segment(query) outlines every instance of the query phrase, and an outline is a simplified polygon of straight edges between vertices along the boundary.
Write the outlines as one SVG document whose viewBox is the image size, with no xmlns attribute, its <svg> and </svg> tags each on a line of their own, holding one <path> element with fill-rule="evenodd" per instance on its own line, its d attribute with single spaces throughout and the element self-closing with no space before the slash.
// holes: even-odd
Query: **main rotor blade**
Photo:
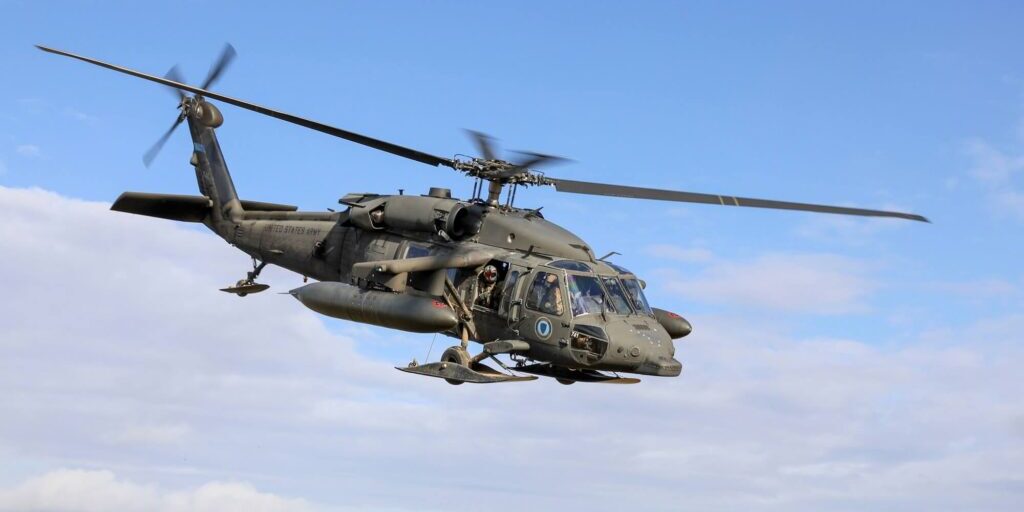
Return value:
<svg viewBox="0 0 1024 512">
<path fill-rule="evenodd" d="M 465 130 L 474 141 L 481 156 L 487 160 L 496 160 L 497 156 L 493 146 L 494 138 L 484 133 L 472 130 L 467 129 Z"/>
<path fill-rule="evenodd" d="M 520 168 L 532 168 L 542 164 L 547 165 L 571 162 L 571 160 L 563 157 L 532 152 L 520 151 L 512 151 L 522 156 L 523 158 L 513 164 Z"/>
<path fill-rule="evenodd" d="M 227 42 L 222 50 L 220 57 L 210 69 L 206 78 L 200 88 L 203 89 L 208 89 L 217 81 L 224 71 L 230 64 L 237 54 L 232 45 Z M 180 79 L 175 81 L 183 83 Z"/>
<path fill-rule="evenodd" d="M 184 118 L 183 116 L 179 116 L 175 122 L 171 126 L 144 155 L 143 159 L 144 165 L 148 168 L 176 128 L 183 122 Z"/>
<path fill-rule="evenodd" d="M 835 206 L 780 201 L 667 190 L 615 185 L 550 178 L 546 179 L 560 192 L 605 196 L 696 203 L 776 209 L 877 217 L 891 217 L 926 222 L 931 222 L 921 215 L 907 213 Z"/>
<path fill-rule="evenodd" d="M 36 45 L 42 51 L 76 59 L 116 71 L 221 101 L 235 106 L 318 131 L 389 153 L 434 166 L 442 165 L 455 168 L 454 160 L 444 158 L 335 127 L 226 96 L 174 81 L 143 73 L 90 58 L 47 47 Z"/>
</svg>

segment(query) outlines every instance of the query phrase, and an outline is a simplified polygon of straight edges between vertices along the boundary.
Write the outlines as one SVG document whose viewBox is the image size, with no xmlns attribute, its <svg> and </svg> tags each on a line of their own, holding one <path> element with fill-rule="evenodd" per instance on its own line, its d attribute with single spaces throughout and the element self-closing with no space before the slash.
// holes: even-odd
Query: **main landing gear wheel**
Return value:
<svg viewBox="0 0 1024 512">
<path fill-rule="evenodd" d="M 236 282 L 235 287 L 237 289 L 243 289 L 243 287 L 253 284 L 254 283 L 245 279 L 241 279 Z M 249 294 L 246 292 L 238 292 L 237 295 L 239 297 L 244 297 Z"/>
<path fill-rule="evenodd" d="M 568 379 L 560 378 L 556 378 L 555 380 L 559 383 L 565 385 L 571 385 L 575 383 L 576 381 Z"/>
<path fill-rule="evenodd" d="M 445 350 L 441 357 L 441 362 L 448 364 L 455 364 L 468 367 L 471 359 L 467 350 L 459 346 L 452 346 Z M 449 384 L 456 385 L 460 385 L 464 382 L 462 380 L 445 379 Z"/>
<path fill-rule="evenodd" d="M 266 261 L 257 263 L 257 259 L 253 256 L 253 271 L 248 272 L 246 278 L 237 281 L 234 286 L 220 289 L 222 291 L 234 294 L 240 297 L 244 297 L 250 294 L 262 292 L 270 287 L 264 284 L 256 283 L 255 280 L 259 275 L 263 268 L 267 265 Z"/>
</svg>

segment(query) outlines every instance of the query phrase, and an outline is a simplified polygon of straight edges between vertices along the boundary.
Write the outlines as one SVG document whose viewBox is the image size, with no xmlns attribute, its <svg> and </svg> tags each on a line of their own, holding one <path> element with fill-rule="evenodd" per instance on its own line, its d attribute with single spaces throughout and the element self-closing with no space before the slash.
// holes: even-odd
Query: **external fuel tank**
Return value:
<svg viewBox="0 0 1024 512">
<path fill-rule="evenodd" d="M 316 282 L 292 290 L 288 292 L 307 307 L 319 313 L 336 318 L 418 333 L 442 332 L 454 328 L 458 322 L 457 314 L 445 303 L 432 297 L 365 289 L 337 282 Z"/>
</svg>

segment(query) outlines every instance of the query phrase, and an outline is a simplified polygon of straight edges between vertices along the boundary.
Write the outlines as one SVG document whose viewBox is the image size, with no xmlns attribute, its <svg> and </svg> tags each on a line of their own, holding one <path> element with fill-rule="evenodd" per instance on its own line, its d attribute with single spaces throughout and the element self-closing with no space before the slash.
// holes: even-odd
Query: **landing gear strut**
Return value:
<svg viewBox="0 0 1024 512">
<path fill-rule="evenodd" d="M 259 275 L 263 268 L 267 265 L 267 261 L 259 262 L 254 256 L 252 259 L 254 270 L 247 272 L 247 278 L 237 281 L 234 286 L 221 289 L 221 291 L 235 294 L 240 297 L 244 297 L 251 293 L 255 293 L 262 292 L 270 287 L 264 284 L 256 283 L 255 280 Z"/>
</svg>

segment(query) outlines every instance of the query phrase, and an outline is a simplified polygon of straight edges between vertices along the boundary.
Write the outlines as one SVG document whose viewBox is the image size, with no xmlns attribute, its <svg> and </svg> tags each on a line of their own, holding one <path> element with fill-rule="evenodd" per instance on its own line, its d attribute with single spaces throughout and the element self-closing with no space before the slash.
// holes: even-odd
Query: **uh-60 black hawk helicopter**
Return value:
<svg viewBox="0 0 1024 512">
<path fill-rule="evenodd" d="M 576 235 L 544 218 L 539 210 L 513 207 L 517 188 L 550 184 L 559 192 L 632 198 L 831 213 L 928 221 L 914 214 L 603 184 L 554 178 L 530 169 L 560 158 L 528 152 L 515 161 L 500 158 L 487 135 L 471 132 L 481 156 L 443 158 L 208 91 L 236 54 L 229 44 L 199 88 L 185 84 L 175 66 L 162 78 L 39 45 L 40 50 L 80 60 L 172 87 L 178 95 L 180 115 L 144 158 L 147 166 L 178 125 L 187 122 L 194 145 L 191 157 L 201 196 L 125 192 L 113 203 L 112 210 L 188 222 L 200 222 L 229 243 L 252 257 L 254 267 L 246 278 L 223 290 L 241 296 L 265 290 L 268 286 L 254 282 L 266 264 L 274 264 L 318 281 L 288 292 L 308 308 L 328 316 L 417 333 L 443 333 L 462 341 L 444 351 L 439 362 L 407 365 L 402 371 L 446 379 L 451 384 L 505 382 L 551 377 L 566 385 L 576 382 L 638 383 L 620 373 L 678 377 L 682 369 L 672 341 L 691 333 L 691 324 L 677 314 L 651 307 L 643 293 L 645 283 L 627 269 L 597 257 L 590 246 Z M 476 180 L 471 200 L 454 199 L 447 189 L 433 188 L 423 196 L 353 193 L 339 199 L 345 211 L 301 212 L 294 206 L 239 199 L 215 134 L 224 117 L 210 98 L 429 165 L 450 167 Z M 470 339 L 484 346 L 477 355 L 469 355 Z M 495 356 L 506 353 L 514 364 L 508 366 Z M 501 367 L 502 372 L 481 363 L 489 358 Z"/>
</svg>

